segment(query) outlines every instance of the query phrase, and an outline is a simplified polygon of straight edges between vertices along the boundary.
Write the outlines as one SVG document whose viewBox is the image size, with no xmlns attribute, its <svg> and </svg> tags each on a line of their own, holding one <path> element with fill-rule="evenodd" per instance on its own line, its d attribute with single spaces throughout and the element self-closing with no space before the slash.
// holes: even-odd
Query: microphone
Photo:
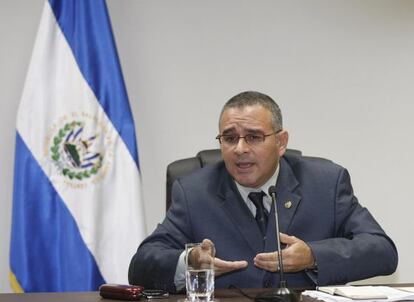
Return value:
<svg viewBox="0 0 414 302">
<path fill-rule="evenodd" d="M 287 287 L 286 281 L 284 277 L 284 272 L 280 237 L 278 213 L 276 199 L 276 186 L 271 186 L 268 191 L 268 192 L 271 197 L 274 208 L 275 222 L 275 228 L 277 244 L 278 252 L 279 274 L 279 287 L 271 291 L 258 294 L 255 298 L 255 302 L 297 302 L 299 301 L 298 297 L 295 292 Z"/>
</svg>

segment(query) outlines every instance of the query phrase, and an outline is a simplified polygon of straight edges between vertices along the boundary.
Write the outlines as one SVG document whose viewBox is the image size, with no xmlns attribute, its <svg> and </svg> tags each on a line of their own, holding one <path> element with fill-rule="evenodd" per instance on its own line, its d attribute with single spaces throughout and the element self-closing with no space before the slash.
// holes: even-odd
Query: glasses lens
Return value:
<svg viewBox="0 0 414 302">
<path fill-rule="evenodd" d="M 231 145 L 237 144 L 237 143 L 239 139 L 239 137 L 235 135 L 223 135 L 221 138 L 224 143 Z"/>
<path fill-rule="evenodd" d="M 256 145 L 262 143 L 264 140 L 264 135 L 258 134 L 249 134 L 245 136 L 245 138 L 246 142 L 251 145 Z"/>
</svg>

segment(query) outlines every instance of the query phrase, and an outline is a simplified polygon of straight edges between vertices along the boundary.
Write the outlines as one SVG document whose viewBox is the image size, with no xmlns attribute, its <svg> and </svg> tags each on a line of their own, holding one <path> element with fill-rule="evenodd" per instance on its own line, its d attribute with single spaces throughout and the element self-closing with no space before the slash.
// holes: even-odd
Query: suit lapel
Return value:
<svg viewBox="0 0 414 302">
<path fill-rule="evenodd" d="M 222 175 L 218 190 L 218 194 L 222 200 L 221 204 L 223 209 L 228 216 L 229 220 L 240 233 L 248 245 L 253 251 L 256 254 L 263 251 L 264 244 L 260 230 L 253 216 L 240 195 L 234 182 L 230 175 L 225 171 Z"/>
<path fill-rule="evenodd" d="M 280 170 L 276 187 L 276 200 L 278 212 L 279 226 L 279 231 L 283 233 L 287 234 L 295 212 L 301 200 L 301 196 L 295 192 L 296 189 L 299 183 L 294 175 L 288 162 L 282 157 L 280 161 Z M 265 245 L 265 252 L 272 252 L 277 250 L 277 244 L 275 232 L 276 228 L 275 213 L 273 202 L 269 216 L 266 240 Z"/>
<path fill-rule="evenodd" d="M 279 220 L 279 226 L 280 232 L 284 233 L 288 233 L 289 227 L 292 221 L 294 215 L 299 204 L 301 200 L 301 197 L 296 190 L 299 183 L 294 174 L 290 166 L 286 160 L 282 157 L 280 161 L 280 171 L 276 187 L 276 200 L 278 212 Z"/>
</svg>

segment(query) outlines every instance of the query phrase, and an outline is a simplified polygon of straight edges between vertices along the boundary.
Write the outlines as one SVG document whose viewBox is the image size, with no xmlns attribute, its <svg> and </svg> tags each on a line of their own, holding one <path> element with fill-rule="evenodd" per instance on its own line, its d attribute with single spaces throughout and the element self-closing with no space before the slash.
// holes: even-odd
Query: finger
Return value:
<svg viewBox="0 0 414 302">
<path fill-rule="evenodd" d="M 206 252 L 208 252 L 213 258 L 215 255 L 215 248 L 214 244 L 211 240 L 207 239 L 204 239 L 201 244 L 201 249 Z"/>
<path fill-rule="evenodd" d="M 241 261 L 243 260 L 237 261 L 227 261 L 217 258 L 216 257 L 214 261 L 215 267 L 222 269 L 230 269 L 230 270 L 243 268 L 248 266 L 246 265 L 248 265 L 247 261 Z"/>
<path fill-rule="evenodd" d="M 248 266 L 248 265 L 247 261 L 225 261 L 218 258 L 215 258 L 214 263 L 215 271 L 215 275 L 217 276 L 226 273 L 236 270 L 242 269 Z"/>
<path fill-rule="evenodd" d="M 255 265 L 256 266 L 262 269 L 269 271 L 274 272 L 278 270 L 278 254 L 277 252 L 274 252 L 270 253 L 263 253 L 257 254 L 253 261 Z"/>
<path fill-rule="evenodd" d="M 212 264 L 214 258 L 215 252 L 215 250 L 214 245 L 212 241 L 208 239 L 204 239 L 201 244 L 200 246 L 197 246 L 191 249 L 188 256 L 189 258 L 189 263 L 196 268 L 204 267 Z"/>
<path fill-rule="evenodd" d="M 273 252 L 269 253 L 261 253 L 257 254 L 253 260 L 267 261 L 277 261 L 278 259 L 277 260 L 278 255 L 277 252 Z"/>
<path fill-rule="evenodd" d="M 254 265 L 259 268 L 272 272 L 275 272 L 279 270 L 279 268 L 278 261 L 265 261 L 255 258 L 254 261 Z"/>
<path fill-rule="evenodd" d="M 276 272 L 280 270 L 280 268 L 279 261 L 267 261 L 255 260 L 254 263 L 255 266 L 262 269 L 272 272 Z M 283 268 L 285 272 L 290 272 L 294 271 L 294 267 L 293 269 L 290 265 L 285 264 L 285 262 L 283 262 Z"/>
<path fill-rule="evenodd" d="M 283 233 L 280 233 L 280 241 L 285 244 L 290 245 L 294 244 L 294 243 L 298 242 L 299 239 L 294 236 L 290 236 Z"/>
</svg>

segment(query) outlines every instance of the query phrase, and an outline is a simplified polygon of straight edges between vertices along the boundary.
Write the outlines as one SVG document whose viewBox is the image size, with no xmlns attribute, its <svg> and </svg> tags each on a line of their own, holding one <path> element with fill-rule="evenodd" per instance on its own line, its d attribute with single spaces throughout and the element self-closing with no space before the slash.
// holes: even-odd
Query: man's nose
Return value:
<svg viewBox="0 0 414 302">
<path fill-rule="evenodd" d="M 250 146 L 249 146 L 244 138 L 240 137 L 236 145 L 234 150 L 236 154 L 242 154 L 248 152 L 250 150 Z"/>
</svg>

